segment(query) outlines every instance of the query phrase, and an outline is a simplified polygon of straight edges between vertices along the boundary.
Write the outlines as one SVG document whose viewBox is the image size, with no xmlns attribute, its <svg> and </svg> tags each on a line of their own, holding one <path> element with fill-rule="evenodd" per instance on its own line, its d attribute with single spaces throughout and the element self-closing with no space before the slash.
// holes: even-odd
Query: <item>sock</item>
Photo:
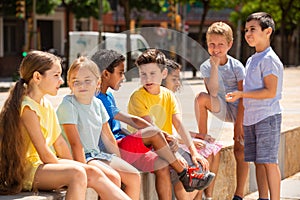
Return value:
<svg viewBox="0 0 300 200">
<path fill-rule="evenodd" d="M 179 178 L 183 177 L 186 173 L 187 171 L 187 169 L 185 167 L 183 171 L 178 173 Z"/>
<path fill-rule="evenodd" d="M 234 194 L 233 200 L 243 200 L 243 198 L 239 196 L 235 195 Z"/>
<path fill-rule="evenodd" d="M 267 198 L 268 199 L 263 198 L 259 198 L 258 200 L 270 200 Z"/>
</svg>

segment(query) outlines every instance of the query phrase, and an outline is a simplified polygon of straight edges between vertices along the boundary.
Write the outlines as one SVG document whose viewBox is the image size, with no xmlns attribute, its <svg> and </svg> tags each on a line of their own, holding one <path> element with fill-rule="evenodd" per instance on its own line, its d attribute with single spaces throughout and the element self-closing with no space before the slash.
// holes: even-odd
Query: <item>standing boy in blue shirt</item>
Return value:
<svg viewBox="0 0 300 200">
<path fill-rule="evenodd" d="M 235 91 L 226 95 L 227 101 L 232 102 L 243 97 L 244 113 L 244 120 L 243 124 L 244 128 L 245 148 L 245 161 L 255 163 L 256 170 L 256 174 L 259 196 L 259 200 L 268 199 L 268 191 L 272 200 L 280 200 L 280 185 L 281 177 L 278 162 L 278 155 L 281 127 L 281 108 L 279 102 L 282 96 L 283 70 L 283 65 L 279 58 L 270 46 L 270 40 L 275 30 L 275 24 L 272 18 L 268 13 L 262 12 L 258 12 L 248 16 L 245 26 L 245 38 L 250 47 L 254 47 L 256 52 L 247 60 L 246 67 L 246 78 L 245 76 L 243 91 Z"/>
<path fill-rule="evenodd" d="M 210 56 L 211 57 L 200 66 L 201 75 L 202 74 L 207 92 L 200 92 L 195 99 L 195 113 L 197 120 L 199 134 L 208 134 L 207 126 L 208 118 L 208 111 L 221 120 L 226 122 L 230 122 L 234 124 L 234 154 L 236 162 L 236 189 L 234 195 L 233 200 L 241 200 L 244 195 L 244 190 L 249 170 L 248 163 L 244 161 L 244 148 L 243 143 L 244 137 L 242 121 L 243 121 L 243 111 L 242 100 L 234 102 L 226 102 L 225 98 L 225 94 L 236 90 L 243 90 L 243 80 L 245 76 L 245 70 L 242 63 L 228 54 L 233 44 L 233 33 L 231 27 L 227 24 L 223 22 L 216 22 L 210 25 L 206 33 L 207 47 Z M 216 154 L 215 156 L 208 158 L 210 165 L 210 170 L 217 174 L 219 166 L 220 154 Z M 214 185 L 214 181 L 205 191 L 206 199 L 212 198 Z"/>
</svg>

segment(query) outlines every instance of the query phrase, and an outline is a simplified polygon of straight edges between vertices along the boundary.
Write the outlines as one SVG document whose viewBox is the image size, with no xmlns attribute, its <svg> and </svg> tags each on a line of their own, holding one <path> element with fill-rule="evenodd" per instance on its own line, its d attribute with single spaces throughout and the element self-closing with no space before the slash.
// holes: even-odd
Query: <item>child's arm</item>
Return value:
<svg viewBox="0 0 300 200">
<path fill-rule="evenodd" d="M 209 78 L 205 78 L 204 80 L 206 88 L 207 89 L 209 94 L 214 97 L 218 97 L 217 96 L 219 89 L 218 72 L 218 67 L 220 62 L 220 58 L 216 56 L 212 56 L 210 57 L 210 61 L 211 69 L 210 76 Z"/>
<path fill-rule="evenodd" d="M 237 114 L 236 119 L 234 126 L 234 140 L 236 141 L 243 142 L 244 139 L 243 124 L 244 109 L 243 104 L 243 99 L 242 97 L 239 101 Z M 243 82 L 242 80 L 238 82 L 238 89 L 239 91 L 243 91 Z"/>
<path fill-rule="evenodd" d="M 26 106 L 23 110 L 23 112 L 21 116 L 21 119 L 23 124 L 27 130 L 30 138 L 40 158 L 43 163 L 58 163 L 58 159 L 47 145 L 46 140 L 43 135 L 41 131 L 40 123 L 39 119 L 37 115 L 34 111 L 30 109 Z"/>
<path fill-rule="evenodd" d="M 77 130 L 76 124 L 63 124 L 63 128 L 65 132 L 68 139 L 69 143 L 71 147 L 72 153 L 74 160 L 84 163 L 86 163 L 85 155 L 83 146 L 82 145 L 80 138 L 78 128 Z"/>
<path fill-rule="evenodd" d="M 127 113 L 120 112 L 114 116 L 114 119 L 118 120 L 127 124 L 136 129 L 140 129 L 145 128 L 151 126 L 152 126 L 149 122 L 144 119 L 137 116 L 132 115 Z"/>
<path fill-rule="evenodd" d="M 73 159 L 69 148 L 65 140 L 61 134 L 60 134 L 58 138 L 56 140 L 53 145 L 55 149 L 56 153 L 58 157 L 64 159 L 68 159 L 72 160 Z"/>
<path fill-rule="evenodd" d="M 109 122 L 105 122 L 102 127 L 102 133 L 103 135 L 102 140 L 108 152 L 111 153 L 115 154 L 120 157 L 120 152 L 115 138 L 112 132 L 108 123 Z"/>
<path fill-rule="evenodd" d="M 195 138 L 207 141 L 207 142 L 211 143 L 215 142 L 216 139 L 212 137 L 212 136 L 208 134 L 200 133 L 192 131 L 189 131 L 192 138 Z"/>
<path fill-rule="evenodd" d="M 189 133 L 184 127 L 180 118 L 179 114 L 173 114 L 172 119 L 172 121 L 173 125 L 178 133 L 181 137 L 188 148 L 189 150 L 194 164 L 198 167 L 199 164 L 198 163 L 199 161 L 202 165 L 204 170 L 209 170 L 209 164 L 207 160 L 202 156 L 199 155 Z"/>
<path fill-rule="evenodd" d="M 271 74 L 264 77 L 264 87 L 261 89 L 256 90 L 252 91 L 242 92 L 244 91 L 236 91 L 226 94 L 226 100 L 229 102 L 233 102 L 240 98 L 248 98 L 261 99 L 274 98 L 276 95 L 277 89 L 277 85 L 278 79 L 275 75 Z"/>
</svg>

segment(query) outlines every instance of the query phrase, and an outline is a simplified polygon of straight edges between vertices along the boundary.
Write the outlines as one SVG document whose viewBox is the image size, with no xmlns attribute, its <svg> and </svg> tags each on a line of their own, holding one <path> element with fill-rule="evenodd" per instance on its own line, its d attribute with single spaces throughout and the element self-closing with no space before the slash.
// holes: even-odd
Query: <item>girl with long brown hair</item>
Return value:
<svg viewBox="0 0 300 200">
<path fill-rule="evenodd" d="M 103 199 L 130 199 L 125 193 L 106 177 L 102 171 L 98 168 L 71 160 L 72 156 L 66 142 L 61 135 L 61 130 L 54 110 L 50 102 L 44 97 L 46 94 L 55 96 L 59 88 L 62 83 L 60 59 L 52 54 L 39 51 L 31 51 L 23 60 L 20 66 L 20 79 L 11 90 L 9 95 L 0 113 L 0 194 L 13 194 L 25 190 L 29 191 L 34 190 L 49 190 L 58 189 L 62 187 L 67 187 L 66 199 L 76 200 L 85 198 L 85 192 L 87 187 L 93 188 L 99 195 Z"/>
</svg>

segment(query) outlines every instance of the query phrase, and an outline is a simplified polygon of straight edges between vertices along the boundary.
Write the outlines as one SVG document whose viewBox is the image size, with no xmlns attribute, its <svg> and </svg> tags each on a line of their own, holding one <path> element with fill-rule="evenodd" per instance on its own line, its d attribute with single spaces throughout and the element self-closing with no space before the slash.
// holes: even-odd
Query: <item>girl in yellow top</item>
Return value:
<svg viewBox="0 0 300 200">
<path fill-rule="evenodd" d="M 61 77 L 61 67 L 59 58 L 49 53 L 38 51 L 32 51 L 23 60 L 20 67 L 20 79 L 11 90 L 9 95 L 0 114 L 0 194 L 10 194 L 17 193 L 23 190 L 49 190 L 58 189 L 62 187 L 67 187 L 66 199 L 78 200 L 85 198 L 85 192 L 87 187 L 93 188 L 99 195 L 103 199 L 131 199 L 109 180 L 98 168 L 71 160 L 72 157 L 67 145 L 60 133 L 60 127 L 56 117 L 55 112 L 49 101 L 43 97 L 47 94 L 50 95 L 56 95 L 59 88 L 63 81 Z"/>
</svg>

